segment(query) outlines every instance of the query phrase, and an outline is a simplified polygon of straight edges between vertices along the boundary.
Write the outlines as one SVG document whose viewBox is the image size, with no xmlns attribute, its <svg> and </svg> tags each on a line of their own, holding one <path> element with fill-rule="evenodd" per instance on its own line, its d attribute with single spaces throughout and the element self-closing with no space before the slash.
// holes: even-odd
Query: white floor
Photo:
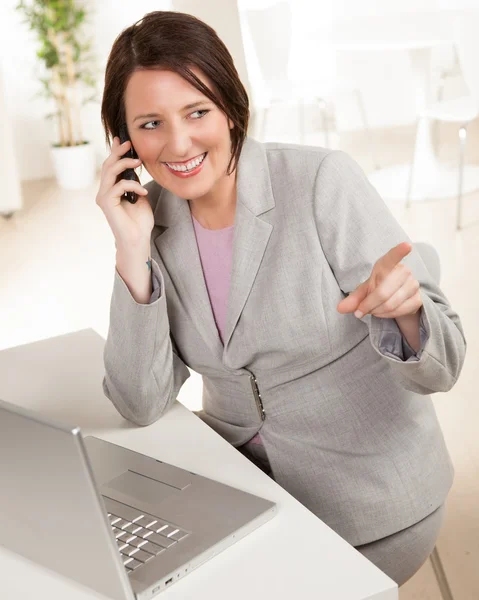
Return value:
<svg viewBox="0 0 479 600">
<path fill-rule="evenodd" d="M 0 219 L 0 349 L 90 327 L 105 337 L 108 329 L 109 307 L 113 279 L 115 254 L 113 237 L 101 210 L 94 204 L 99 180 L 90 188 L 73 192 L 58 189 L 53 179 L 22 183 L 25 207 L 9 220 Z M 479 191 L 465 198 L 464 221 L 472 224 L 459 233 L 455 231 L 455 199 L 415 203 L 408 212 L 400 201 L 390 204 L 392 210 L 413 241 L 428 241 L 438 249 L 442 263 L 442 288 L 462 319 L 468 342 L 468 354 L 461 378 L 449 394 L 435 394 L 435 403 L 456 468 L 456 478 L 448 503 L 447 517 L 438 546 L 455 600 L 477 600 L 479 596 L 479 456 L 479 412 L 474 376 L 479 360 L 479 321 L 477 314 L 479 295 Z M 410 159 L 413 140 L 413 129 L 375 132 L 373 137 L 381 167 Z M 428 561 L 415 577 L 401 589 L 400 600 L 440 600 L 441 596 Z M 352 155 L 368 173 L 372 167 L 369 142 L 362 133 L 341 135 L 339 147 Z M 290 132 L 283 127 L 288 122 L 278 111 L 267 133 L 267 140 L 298 142 L 293 122 Z M 201 379 L 195 373 L 181 390 L 179 399 L 191 409 L 199 408 L 201 401 Z M 454 159 L 458 150 L 454 130 L 443 127 L 440 157 Z M 479 128 L 476 122 L 470 131 L 467 161 L 479 164 L 478 146 Z M 311 133 L 305 143 L 323 145 L 323 138 L 314 132 L 315 114 L 310 112 Z"/>
</svg>

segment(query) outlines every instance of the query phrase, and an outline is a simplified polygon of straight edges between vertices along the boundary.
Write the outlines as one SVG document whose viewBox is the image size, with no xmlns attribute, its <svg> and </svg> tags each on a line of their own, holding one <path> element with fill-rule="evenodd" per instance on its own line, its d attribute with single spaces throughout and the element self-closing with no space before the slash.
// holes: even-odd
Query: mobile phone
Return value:
<svg viewBox="0 0 479 600">
<path fill-rule="evenodd" d="M 117 181 L 121 179 L 132 180 L 136 181 L 140 183 L 139 179 L 136 173 L 133 168 L 127 168 L 118 176 Z M 119 134 L 120 144 L 124 143 L 125 141 L 130 140 L 127 128 L 126 123 L 122 123 L 119 129 Z M 123 194 L 122 199 L 128 200 L 132 204 L 136 203 L 138 198 L 138 194 L 132 191 L 128 191 Z M 133 158 L 138 158 L 137 154 L 132 145 L 131 145 L 129 150 L 122 157 Z"/>
</svg>

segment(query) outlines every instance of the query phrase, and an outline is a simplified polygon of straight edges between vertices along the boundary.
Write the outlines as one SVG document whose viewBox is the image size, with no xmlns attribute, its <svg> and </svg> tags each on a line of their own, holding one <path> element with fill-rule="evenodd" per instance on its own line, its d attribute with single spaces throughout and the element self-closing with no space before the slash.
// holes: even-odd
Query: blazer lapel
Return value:
<svg viewBox="0 0 479 600">
<path fill-rule="evenodd" d="M 156 207 L 162 207 L 160 211 L 155 211 L 155 222 L 168 228 L 155 239 L 156 245 L 180 300 L 182 307 L 196 327 L 213 354 L 221 360 L 223 349 L 216 327 L 202 268 L 188 202 L 163 189 Z"/>
<path fill-rule="evenodd" d="M 248 137 L 244 143 L 238 164 L 237 179 L 237 197 L 233 246 L 232 266 L 225 333 L 224 347 L 219 337 L 204 277 L 188 202 L 165 189 L 161 190 L 154 214 L 155 224 L 166 228 L 154 241 L 185 310 L 214 355 L 222 362 L 237 323 L 250 292 L 267 246 L 273 226 L 257 217 L 274 207 L 274 203 L 266 155 L 262 144 Z"/>
<path fill-rule="evenodd" d="M 273 228 L 271 224 L 258 217 L 275 207 L 265 149 L 261 143 L 256 141 L 251 138 L 247 138 L 243 146 L 238 165 L 237 180 L 237 198 L 233 247 L 232 266 L 224 343 L 224 352 L 226 352 L 237 323 L 251 290 L 266 249 Z"/>
</svg>

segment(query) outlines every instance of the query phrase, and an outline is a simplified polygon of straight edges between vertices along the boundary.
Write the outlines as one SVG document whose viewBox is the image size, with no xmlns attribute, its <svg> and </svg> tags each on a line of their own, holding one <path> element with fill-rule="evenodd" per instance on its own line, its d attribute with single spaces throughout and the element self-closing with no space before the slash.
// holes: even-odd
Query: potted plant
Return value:
<svg viewBox="0 0 479 600">
<path fill-rule="evenodd" d="M 49 119 L 56 119 L 59 141 L 51 146 L 52 160 L 57 181 L 60 187 L 67 189 L 81 189 L 93 183 L 96 173 L 95 154 L 93 146 L 82 134 L 80 108 L 87 103 L 98 100 L 97 96 L 96 81 L 89 66 L 94 57 L 89 53 L 92 41 L 82 39 L 81 29 L 85 19 L 85 11 L 77 0 L 21 0 L 14 8 L 23 13 L 26 17 L 23 23 L 28 23 L 30 30 L 34 30 L 37 34 L 40 45 L 36 56 L 44 63 L 45 71 L 39 78 L 43 88 L 33 97 L 42 96 L 54 99 L 56 110 L 45 117 Z M 93 88 L 95 93 L 85 94 L 86 88 Z"/>
</svg>

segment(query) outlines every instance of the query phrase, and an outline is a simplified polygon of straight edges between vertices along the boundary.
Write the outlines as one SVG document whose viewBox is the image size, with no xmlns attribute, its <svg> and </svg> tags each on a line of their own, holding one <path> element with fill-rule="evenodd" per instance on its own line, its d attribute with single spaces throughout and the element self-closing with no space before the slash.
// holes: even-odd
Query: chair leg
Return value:
<svg viewBox="0 0 479 600">
<path fill-rule="evenodd" d="M 265 141 L 266 127 L 267 117 L 269 110 L 270 107 L 265 107 L 263 110 L 262 121 L 261 119 L 260 137 L 260 141 L 263 142 Z"/>
<path fill-rule="evenodd" d="M 305 122 L 306 104 L 304 98 L 301 98 L 300 101 L 299 121 L 300 127 L 300 143 L 302 146 L 305 142 Z"/>
<path fill-rule="evenodd" d="M 369 142 L 371 154 L 373 160 L 374 168 L 377 170 L 381 168 L 377 160 L 374 144 L 372 138 L 371 130 L 368 122 L 365 108 L 361 92 L 358 87 L 355 92 L 357 99 L 359 109 L 365 131 L 366 131 Z"/>
<path fill-rule="evenodd" d="M 462 227 L 462 197 L 463 181 L 464 159 L 465 149 L 467 138 L 467 125 L 462 125 L 459 130 L 460 151 L 459 172 L 459 185 L 457 205 L 457 218 L 456 229 L 461 231 Z"/>
<path fill-rule="evenodd" d="M 454 600 L 441 560 L 436 546 L 435 546 L 430 556 L 431 563 L 440 591 L 443 600 Z"/>
<path fill-rule="evenodd" d="M 262 122 L 263 114 L 263 109 L 256 108 L 252 109 L 251 118 L 248 125 L 248 135 L 250 135 L 256 139 L 260 141 L 260 127 Z"/>
<path fill-rule="evenodd" d="M 263 142 L 264 130 L 265 119 L 266 109 L 262 108 L 256 108 L 252 114 L 252 118 L 248 130 L 248 134 L 252 136 L 259 141 Z"/>
<path fill-rule="evenodd" d="M 436 155 L 440 154 L 439 153 L 440 139 L 440 124 L 439 120 L 435 120 L 433 127 L 433 133 L 434 147 Z M 445 76 L 441 74 L 440 78 L 440 82 L 437 95 L 437 102 L 442 101 L 443 97 L 445 81 L 444 83 Z"/>
<path fill-rule="evenodd" d="M 415 142 L 413 148 L 412 159 L 411 159 L 409 175 L 408 184 L 406 195 L 406 208 L 410 208 L 411 204 L 411 197 L 414 175 L 415 159 L 416 139 L 415 137 Z M 419 129 L 420 119 L 418 119 L 416 126 L 416 136 Z"/>
<path fill-rule="evenodd" d="M 322 122 L 324 135 L 325 139 L 325 147 L 328 148 L 329 146 L 329 125 L 327 107 L 327 103 L 324 99 L 320 98 L 318 100 L 321 113 Z"/>
</svg>

